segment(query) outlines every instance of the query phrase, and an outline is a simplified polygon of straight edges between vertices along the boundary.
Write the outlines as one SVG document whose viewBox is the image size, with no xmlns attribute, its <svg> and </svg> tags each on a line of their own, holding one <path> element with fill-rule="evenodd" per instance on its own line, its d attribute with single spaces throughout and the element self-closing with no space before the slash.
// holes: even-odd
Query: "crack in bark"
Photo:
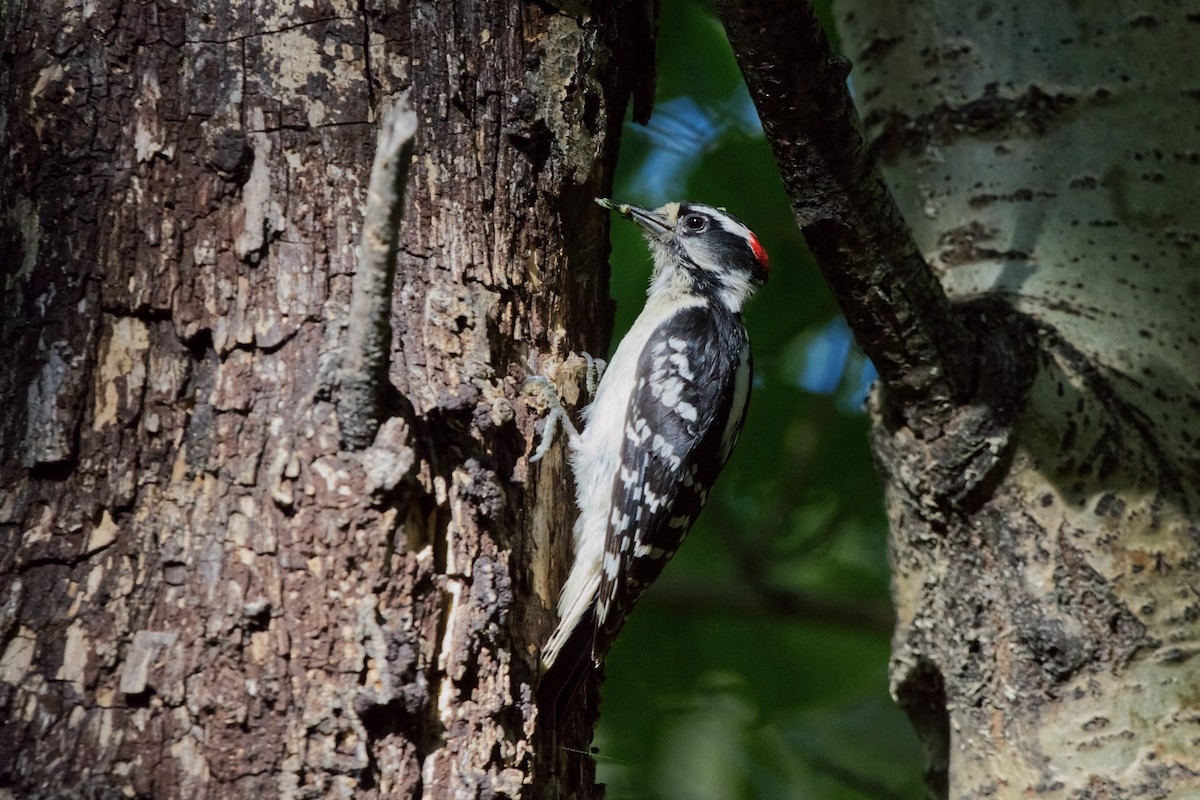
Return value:
<svg viewBox="0 0 1200 800">
<path fill-rule="evenodd" d="M 358 0 L 358 10 L 362 20 L 363 28 L 363 36 L 362 41 L 364 65 L 363 71 L 366 86 L 368 107 L 374 110 L 377 106 L 377 100 L 370 47 L 371 31 L 367 6 L 367 0 Z"/>
<path fill-rule="evenodd" d="M 261 37 L 275 35 L 323 23 L 351 20 L 351 17 L 332 16 L 323 18 L 302 21 L 293 25 L 286 25 L 276 29 L 256 31 L 241 35 L 227 38 L 211 38 L 184 39 L 178 46 L 193 44 L 231 44 L 236 42 L 243 43 L 248 40 Z"/>
</svg>

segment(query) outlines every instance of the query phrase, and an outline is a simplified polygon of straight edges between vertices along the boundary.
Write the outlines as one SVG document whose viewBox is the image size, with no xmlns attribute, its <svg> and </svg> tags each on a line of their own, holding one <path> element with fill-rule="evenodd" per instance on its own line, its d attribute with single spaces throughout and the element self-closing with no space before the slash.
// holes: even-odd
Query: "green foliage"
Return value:
<svg viewBox="0 0 1200 800">
<path fill-rule="evenodd" d="M 688 542 L 640 605 L 609 657 L 595 757 L 610 797 L 718 800 L 737 798 L 920 798 L 921 750 L 906 721 L 887 696 L 888 653 L 886 528 L 879 482 L 872 468 L 861 401 L 866 364 L 848 347 L 847 333 L 794 224 L 786 195 L 721 27 L 709 7 L 684 0 L 666 0 L 661 13 L 657 107 L 650 127 L 627 126 L 614 197 L 645 206 L 687 198 L 727 207 L 750 225 L 771 254 L 772 276 L 746 314 L 756 357 L 756 383 L 742 440 Z M 613 259 L 618 337 L 642 306 L 650 261 L 636 228 L 613 218 Z M 791 600 L 813 596 L 869 620 L 839 625 L 826 610 Z"/>
</svg>

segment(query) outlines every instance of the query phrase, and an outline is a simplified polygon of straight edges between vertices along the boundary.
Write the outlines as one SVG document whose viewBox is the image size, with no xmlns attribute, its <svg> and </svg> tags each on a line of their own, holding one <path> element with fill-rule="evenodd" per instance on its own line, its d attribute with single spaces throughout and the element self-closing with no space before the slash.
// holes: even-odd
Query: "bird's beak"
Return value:
<svg viewBox="0 0 1200 800">
<path fill-rule="evenodd" d="M 596 198 L 596 203 L 603 207 L 614 211 L 624 218 L 636 223 L 652 237 L 658 239 L 665 239 L 672 235 L 674 221 L 658 211 L 653 211 L 633 205 L 616 202 L 610 199 L 602 198 Z"/>
</svg>

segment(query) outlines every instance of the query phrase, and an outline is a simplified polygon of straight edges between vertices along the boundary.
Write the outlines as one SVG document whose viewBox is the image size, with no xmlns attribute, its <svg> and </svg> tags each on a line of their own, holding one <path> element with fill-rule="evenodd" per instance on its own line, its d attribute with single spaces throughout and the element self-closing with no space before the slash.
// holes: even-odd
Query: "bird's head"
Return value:
<svg viewBox="0 0 1200 800">
<path fill-rule="evenodd" d="M 714 295 L 736 313 L 756 290 L 766 282 L 769 271 L 768 256 L 755 234 L 741 221 L 722 209 L 694 202 L 672 202 L 654 210 L 598 198 L 599 204 L 638 224 L 643 230 L 653 252 L 655 266 L 650 292 L 680 290 Z"/>
</svg>

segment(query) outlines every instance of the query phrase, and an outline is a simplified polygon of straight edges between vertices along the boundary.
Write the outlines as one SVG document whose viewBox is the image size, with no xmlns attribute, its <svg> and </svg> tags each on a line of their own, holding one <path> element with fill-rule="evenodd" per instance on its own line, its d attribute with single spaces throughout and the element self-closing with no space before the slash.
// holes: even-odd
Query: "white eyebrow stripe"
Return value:
<svg viewBox="0 0 1200 800">
<path fill-rule="evenodd" d="M 729 217 L 728 213 L 714 207 L 700 204 L 694 204 L 691 209 L 708 214 L 712 219 L 716 220 L 720 227 L 725 231 L 748 240 L 753 235 L 749 228 Z"/>
<path fill-rule="evenodd" d="M 753 235 L 746 226 L 724 216 L 715 217 L 723 229 L 728 232 L 747 240 Z"/>
</svg>

